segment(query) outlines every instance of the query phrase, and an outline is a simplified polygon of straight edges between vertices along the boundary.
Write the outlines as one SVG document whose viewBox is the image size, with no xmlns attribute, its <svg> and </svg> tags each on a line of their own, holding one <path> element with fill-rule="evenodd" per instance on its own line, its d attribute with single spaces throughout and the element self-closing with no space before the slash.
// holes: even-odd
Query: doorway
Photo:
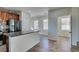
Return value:
<svg viewBox="0 0 79 59">
<path fill-rule="evenodd" d="M 58 37 L 60 37 L 64 39 L 60 39 L 63 43 L 64 40 L 65 38 L 66 44 L 64 44 L 66 48 L 67 46 L 68 50 L 69 48 L 71 52 L 71 15 L 64 15 L 66 16 L 62 16 L 58 17 Z"/>
</svg>

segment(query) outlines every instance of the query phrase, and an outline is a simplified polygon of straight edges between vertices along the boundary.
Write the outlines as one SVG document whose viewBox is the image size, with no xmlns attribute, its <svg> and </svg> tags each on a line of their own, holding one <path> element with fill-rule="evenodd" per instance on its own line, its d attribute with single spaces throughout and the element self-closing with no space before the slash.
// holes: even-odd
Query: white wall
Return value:
<svg viewBox="0 0 79 59">
<path fill-rule="evenodd" d="M 79 8 L 77 7 L 78 8 L 74 7 L 76 8 L 72 8 L 72 45 L 77 45 L 77 42 L 79 42 Z"/>
<path fill-rule="evenodd" d="M 56 10 L 49 10 L 48 15 L 48 21 L 49 19 L 48 23 L 49 21 L 48 25 L 49 29 L 48 30 L 49 39 L 52 39 L 57 37 L 58 35 L 58 23 L 57 25 L 58 19 L 57 21 L 58 17 L 68 15 L 71 13 L 71 8 L 60 8 Z"/>
<path fill-rule="evenodd" d="M 31 19 L 29 18 L 31 18 L 29 13 L 25 12 L 24 13 L 22 10 L 21 15 L 22 27 L 22 31 L 26 31 L 30 30 L 30 26 L 32 24 L 30 23 Z"/>
<path fill-rule="evenodd" d="M 43 28 L 43 21 L 44 19 L 48 19 L 48 15 L 40 16 L 35 17 L 31 17 L 29 13 L 22 11 L 21 14 L 22 27 L 22 31 L 26 31 L 31 30 L 31 27 L 34 27 L 34 22 L 33 24 L 34 20 L 38 20 L 39 29 L 41 34 L 45 34 L 48 35 L 48 31 L 44 31 Z"/>
</svg>

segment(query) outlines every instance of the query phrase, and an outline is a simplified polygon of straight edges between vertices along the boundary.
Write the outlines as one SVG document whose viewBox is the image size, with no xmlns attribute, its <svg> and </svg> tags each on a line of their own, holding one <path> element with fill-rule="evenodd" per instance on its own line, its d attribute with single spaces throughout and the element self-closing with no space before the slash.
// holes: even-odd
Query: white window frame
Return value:
<svg viewBox="0 0 79 59">
<path fill-rule="evenodd" d="M 43 30 L 48 30 L 48 19 L 44 19 L 43 22 Z"/>
<path fill-rule="evenodd" d="M 71 24 L 70 21 L 72 21 L 70 20 L 70 16 L 68 15 L 68 16 L 63 16 L 61 17 L 61 29 L 62 31 L 70 31 L 71 30 L 70 24 Z M 67 19 L 67 18 L 69 18 Z M 68 21 L 67 20 L 68 20 Z M 64 21 L 64 22 L 63 22 Z"/>
<path fill-rule="evenodd" d="M 34 20 L 34 30 L 38 30 L 39 28 L 38 23 L 39 21 L 38 20 Z"/>
</svg>

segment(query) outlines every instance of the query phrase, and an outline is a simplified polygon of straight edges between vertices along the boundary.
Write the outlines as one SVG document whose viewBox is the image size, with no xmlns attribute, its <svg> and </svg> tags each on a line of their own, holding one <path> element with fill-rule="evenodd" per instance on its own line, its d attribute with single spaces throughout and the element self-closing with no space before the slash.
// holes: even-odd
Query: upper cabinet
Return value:
<svg viewBox="0 0 79 59">
<path fill-rule="evenodd" d="M 1 17 L 2 15 L 2 20 L 7 21 L 8 20 L 8 16 L 9 16 L 7 12 L 2 12 Z"/>
<path fill-rule="evenodd" d="M 13 16 L 14 20 L 18 20 L 18 18 L 19 16 L 15 14 L 13 14 Z"/>
<path fill-rule="evenodd" d="M 19 15 L 18 14 L 10 13 L 2 11 L 0 11 L 0 18 L 2 21 L 6 21 L 11 19 L 18 20 L 19 20 Z"/>
<path fill-rule="evenodd" d="M 15 14 L 9 13 L 9 21 L 10 19 L 19 20 L 19 15 Z"/>
</svg>

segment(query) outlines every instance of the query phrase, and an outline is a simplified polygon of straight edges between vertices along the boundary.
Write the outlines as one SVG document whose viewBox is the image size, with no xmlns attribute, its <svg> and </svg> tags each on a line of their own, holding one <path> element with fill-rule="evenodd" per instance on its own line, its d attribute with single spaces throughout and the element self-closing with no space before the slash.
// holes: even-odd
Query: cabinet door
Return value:
<svg viewBox="0 0 79 59">
<path fill-rule="evenodd" d="M 2 19 L 2 14 L 1 16 L 2 12 L 0 10 L 0 19 Z"/>
<path fill-rule="evenodd" d="M 12 19 L 14 19 L 14 17 L 12 13 L 9 13 L 8 16 L 9 20 Z"/>
<path fill-rule="evenodd" d="M 16 15 L 16 19 L 19 20 L 19 15 Z"/>
<path fill-rule="evenodd" d="M 7 21 L 8 19 L 8 13 L 6 12 L 2 12 L 2 20 Z"/>
</svg>

